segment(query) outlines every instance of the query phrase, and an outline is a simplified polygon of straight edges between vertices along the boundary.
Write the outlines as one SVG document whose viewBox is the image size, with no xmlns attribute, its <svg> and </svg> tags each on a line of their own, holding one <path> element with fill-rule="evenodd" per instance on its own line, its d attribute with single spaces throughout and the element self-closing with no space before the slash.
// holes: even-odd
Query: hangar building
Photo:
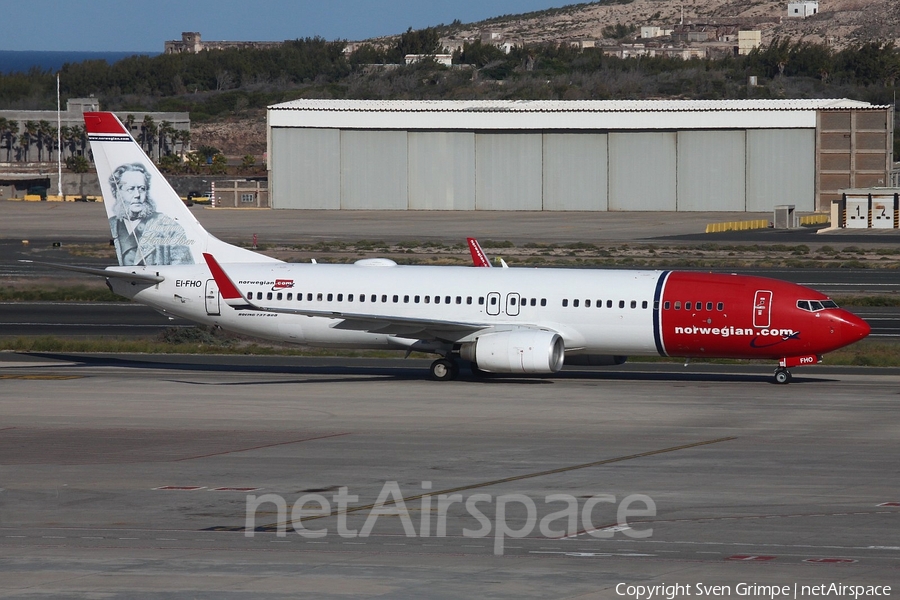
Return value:
<svg viewBox="0 0 900 600">
<path fill-rule="evenodd" d="M 271 201 L 274 208 L 319 209 L 625 211 L 771 211 L 775 205 L 794 204 L 797 211 L 827 210 L 842 188 L 887 186 L 892 164 L 893 108 L 844 99 L 820 100 L 622 101 L 415 101 L 301 100 L 270 106 L 267 119 Z"/>
</svg>

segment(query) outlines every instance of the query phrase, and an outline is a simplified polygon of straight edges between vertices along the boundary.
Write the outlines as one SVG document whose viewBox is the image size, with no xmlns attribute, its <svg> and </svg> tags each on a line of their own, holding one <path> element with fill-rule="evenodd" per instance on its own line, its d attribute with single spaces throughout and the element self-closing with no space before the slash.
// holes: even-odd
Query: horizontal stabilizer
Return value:
<svg viewBox="0 0 900 600">
<path fill-rule="evenodd" d="M 156 274 L 116 271 L 111 270 L 44 262 L 27 260 L 20 260 L 18 262 L 36 264 L 46 266 L 62 270 L 77 272 L 110 278 L 116 278 L 157 284 L 165 280 L 163 276 Z"/>
</svg>

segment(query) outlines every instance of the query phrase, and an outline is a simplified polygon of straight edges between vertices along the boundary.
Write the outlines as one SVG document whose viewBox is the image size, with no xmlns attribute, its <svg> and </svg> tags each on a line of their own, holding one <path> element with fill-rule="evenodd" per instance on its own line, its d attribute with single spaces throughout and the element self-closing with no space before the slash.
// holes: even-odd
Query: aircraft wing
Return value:
<svg viewBox="0 0 900 600">
<path fill-rule="evenodd" d="M 334 329 L 355 330 L 415 339 L 435 339 L 447 341 L 456 341 L 478 331 L 493 328 L 493 324 L 448 321 L 342 311 L 266 306 L 255 303 L 245 297 L 211 254 L 203 253 L 204 257 L 216 282 L 223 300 L 235 309 L 240 309 L 328 318 L 341 319 Z"/>
</svg>

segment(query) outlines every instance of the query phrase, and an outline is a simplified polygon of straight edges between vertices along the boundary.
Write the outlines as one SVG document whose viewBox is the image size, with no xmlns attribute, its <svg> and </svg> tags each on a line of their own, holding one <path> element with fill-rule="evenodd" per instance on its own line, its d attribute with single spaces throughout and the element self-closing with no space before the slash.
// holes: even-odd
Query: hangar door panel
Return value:
<svg viewBox="0 0 900 600">
<path fill-rule="evenodd" d="M 272 128 L 271 200 L 273 208 L 340 209 L 340 170 L 341 166 L 340 131 L 332 129 L 295 128 Z"/>
<path fill-rule="evenodd" d="M 676 211 L 676 132 L 643 132 L 641 133 L 610 133 L 608 137 L 609 145 L 609 210 L 626 211 Z"/>
<path fill-rule="evenodd" d="M 407 133 L 403 131 L 354 131 L 342 130 L 341 135 L 341 208 L 371 210 L 375 209 L 404 210 L 408 208 L 407 178 Z"/>
<path fill-rule="evenodd" d="M 475 137 L 476 151 L 476 210 L 542 210 L 542 134 L 477 133 Z"/>
<path fill-rule="evenodd" d="M 543 210 L 580 211 L 604 211 L 608 209 L 607 181 L 607 134 L 583 133 L 585 134 L 543 134 Z"/>
<path fill-rule="evenodd" d="M 775 205 L 794 204 L 797 211 L 815 211 L 815 129 L 775 129 L 771 130 L 751 130 L 747 132 L 747 212 L 771 212 Z"/>
<path fill-rule="evenodd" d="M 677 142 L 677 211 L 745 211 L 745 131 L 679 131 Z"/>
<path fill-rule="evenodd" d="M 448 210 L 475 210 L 475 134 L 468 132 L 408 132 L 409 180 L 409 208 L 417 210 L 425 209 Z"/>
</svg>

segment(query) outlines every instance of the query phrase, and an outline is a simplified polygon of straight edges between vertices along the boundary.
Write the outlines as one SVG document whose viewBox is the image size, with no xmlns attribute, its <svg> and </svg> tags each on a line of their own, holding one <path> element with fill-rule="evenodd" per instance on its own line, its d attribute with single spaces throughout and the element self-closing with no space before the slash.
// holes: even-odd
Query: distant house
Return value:
<svg viewBox="0 0 900 600">
<path fill-rule="evenodd" d="M 792 2 L 788 3 L 788 18 L 806 18 L 817 14 L 819 10 L 819 1 L 804 1 L 802 2 Z"/>
<path fill-rule="evenodd" d="M 405 64 L 409 65 L 420 62 L 428 58 L 432 59 L 437 63 L 448 67 L 452 66 L 452 54 L 407 54 L 405 57 Z"/>
<path fill-rule="evenodd" d="M 761 44 L 761 31 L 757 30 L 752 31 L 742 31 L 738 32 L 738 55 L 747 55 L 754 49 L 759 48 Z"/>
</svg>

